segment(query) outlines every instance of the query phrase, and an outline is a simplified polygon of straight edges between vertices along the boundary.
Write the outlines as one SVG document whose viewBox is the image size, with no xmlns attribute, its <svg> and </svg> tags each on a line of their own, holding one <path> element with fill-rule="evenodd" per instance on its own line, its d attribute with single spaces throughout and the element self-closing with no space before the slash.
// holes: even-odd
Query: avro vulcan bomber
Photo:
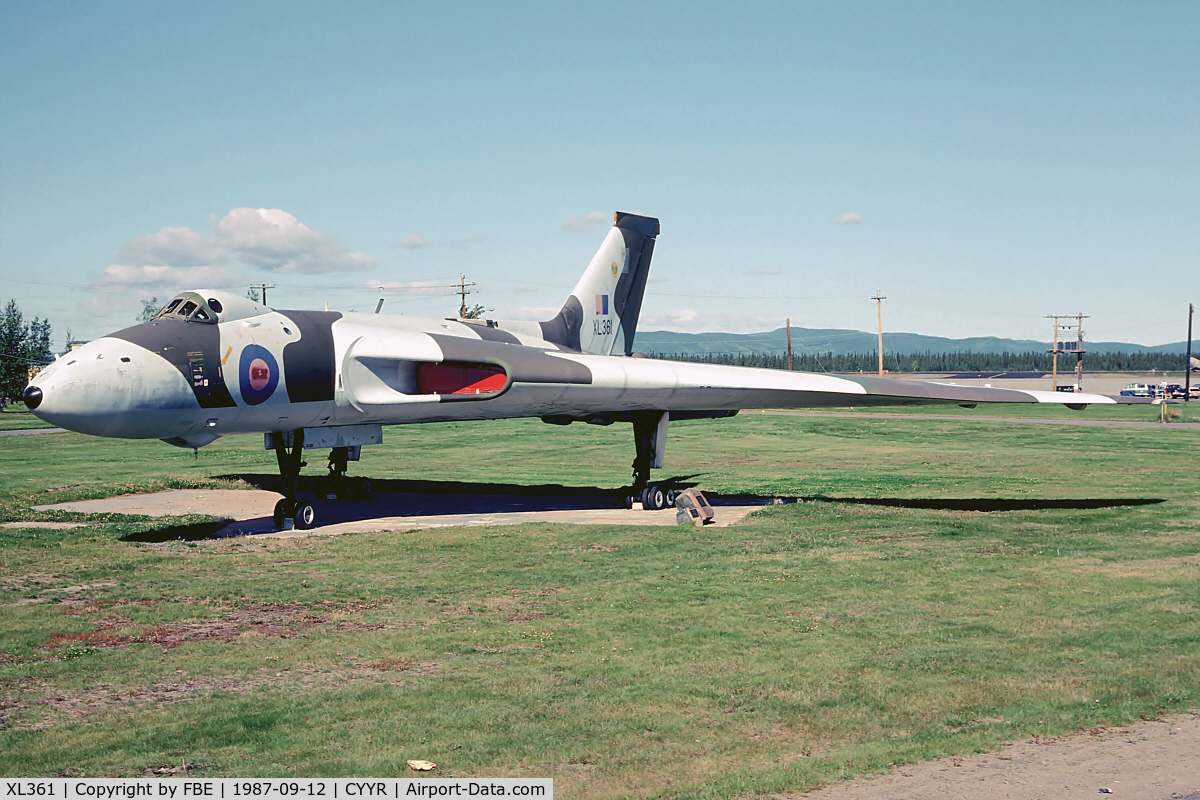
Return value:
<svg viewBox="0 0 1200 800">
<path fill-rule="evenodd" d="M 330 476 L 343 494 L 368 494 L 370 482 L 346 478 L 347 462 L 359 459 L 361 446 L 381 443 L 383 425 L 442 421 L 537 417 L 550 424 L 631 422 L 635 446 L 632 485 L 621 494 L 626 504 L 657 510 L 672 502 L 673 488 L 651 482 L 651 470 L 662 467 L 668 421 L 732 416 L 741 409 L 932 404 L 1057 403 L 1076 408 L 1114 401 L 1106 396 L 970 387 L 936 383 L 674 362 L 641 357 L 631 349 L 660 222 L 653 218 L 617 212 L 614 224 L 556 317 L 544 322 L 417 318 L 376 314 L 273 309 L 228 292 L 199 289 L 179 293 L 149 321 L 99 338 L 63 356 L 38 374 L 23 396 L 28 407 L 41 419 L 70 430 L 103 437 L 158 439 L 180 447 L 200 448 L 225 435 L 259 433 L 276 453 L 285 491 L 274 512 L 277 528 L 290 518 L 302 529 L 316 525 L 316 507 L 296 494 L 305 449 L 330 449 Z"/>
</svg>

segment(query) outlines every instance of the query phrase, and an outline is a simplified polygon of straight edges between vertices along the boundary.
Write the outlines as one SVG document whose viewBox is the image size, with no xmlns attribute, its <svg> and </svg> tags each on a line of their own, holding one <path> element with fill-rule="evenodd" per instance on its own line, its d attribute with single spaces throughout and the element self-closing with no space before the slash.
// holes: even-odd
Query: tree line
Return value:
<svg viewBox="0 0 1200 800">
<path fill-rule="evenodd" d="M 0 407 L 21 397 L 27 383 L 30 368 L 43 366 L 54 359 L 51 342 L 51 327 L 49 321 L 37 317 L 27 323 L 15 300 L 9 299 L 0 314 Z"/>
<path fill-rule="evenodd" d="M 893 372 L 922 372 L 945 373 L 970 372 L 1021 372 L 1034 371 L 1049 372 L 1052 368 L 1052 355 L 1040 352 L 1008 353 L 934 353 L 927 351 L 921 353 L 884 355 L 884 369 Z M 1185 354 L 1108 352 L 1084 355 L 1084 366 L 1087 371 L 1118 372 L 1183 371 Z M 865 353 L 836 354 L 832 352 L 793 355 L 793 370 L 809 372 L 853 373 L 875 373 L 879 367 L 877 351 Z M 745 354 L 731 353 L 688 354 L 683 353 L 649 353 L 650 357 L 687 362 L 729 365 L 787 370 L 787 354 L 769 353 Z M 1068 355 L 1059 357 L 1059 371 L 1072 371 L 1075 367 L 1075 357 Z"/>
</svg>

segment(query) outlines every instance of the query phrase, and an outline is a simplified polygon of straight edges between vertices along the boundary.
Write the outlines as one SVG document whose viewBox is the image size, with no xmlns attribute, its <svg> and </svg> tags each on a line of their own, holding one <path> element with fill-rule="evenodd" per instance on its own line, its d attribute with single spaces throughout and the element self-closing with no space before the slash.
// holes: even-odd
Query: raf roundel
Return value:
<svg viewBox="0 0 1200 800">
<path fill-rule="evenodd" d="M 259 345 L 252 344 L 246 346 L 241 353 L 239 368 L 239 381 L 242 399 L 247 405 L 259 405 L 271 397 L 278 384 L 279 372 L 277 361 L 270 351 Z"/>
</svg>

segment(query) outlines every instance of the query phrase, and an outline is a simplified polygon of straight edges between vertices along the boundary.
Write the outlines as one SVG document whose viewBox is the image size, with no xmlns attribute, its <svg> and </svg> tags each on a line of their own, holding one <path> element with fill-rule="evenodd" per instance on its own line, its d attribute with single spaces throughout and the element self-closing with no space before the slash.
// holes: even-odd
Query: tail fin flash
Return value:
<svg viewBox="0 0 1200 800">
<path fill-rule="evenodd" d="M 614 216 L 614 225 L 559 313 L 550 321 L 540 323 L 543 339 L 584 353 L 608 355 L 616 353 L 631 354 L 655 241 L 660 229 L 659 219 L 618 212 Z"/>
</svg>

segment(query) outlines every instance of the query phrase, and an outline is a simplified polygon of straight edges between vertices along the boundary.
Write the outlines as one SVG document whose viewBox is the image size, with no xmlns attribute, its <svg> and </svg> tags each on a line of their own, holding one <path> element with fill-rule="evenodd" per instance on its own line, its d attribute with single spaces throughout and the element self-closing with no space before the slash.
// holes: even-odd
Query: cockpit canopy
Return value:
<svg viewBox="0 0 1200 800">
<path fill-rule="evenodd" d="M 172 319 L 190 322 L 214 324 L 220 322 L 226 322 L 260 315 L 271 310 L 246 298 L 227 292 L 201 289 L 182 292 L 173 298 L 153 316 L 151 322 Z"/>
</svg>

